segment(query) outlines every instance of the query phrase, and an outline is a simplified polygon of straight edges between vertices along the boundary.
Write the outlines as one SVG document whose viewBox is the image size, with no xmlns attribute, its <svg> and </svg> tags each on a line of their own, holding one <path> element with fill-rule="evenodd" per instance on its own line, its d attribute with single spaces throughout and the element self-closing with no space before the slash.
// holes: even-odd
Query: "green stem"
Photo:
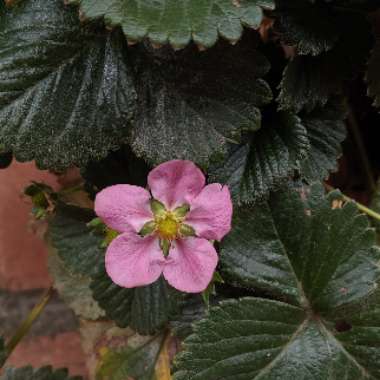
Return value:
<svg viewBox="0 0 380 380">
<path fill-rule="evenodd" d="M 8 359 L 11 354 L 14 350 L 20 341 L 27 335 L 35 321 L 40 315 L 49 301 L 54 291 L 53 287 L 50 287 L 44 294 L 38 304 L 34 306 L 34 307 L 26 318 L 19 327 L 13 336 L 6 345 L 6 359 Z"/>
<path fill-rule="evenodd" d="M 372 172 L 371 164 L 370 164 L 366 150 L 365 145 L 363 141 L 359 126 L 355 116 L 350 106 L 348 104 L 348 118 L 347 120 L 358 150 L 362 166 L 364 170 L 366 177 L 368 186 L 372 194 L 376 191 L 376 184 Z"/>
<path fill-rule="evenodd" d="M 377 220 L 380 221 L 380 214 L 367 207 L 351 198 L 343 194 L 342 193 L 342 198 L 347 202 L 354 202 L 360 211 Z M 330 191 L 337 190 L 331 186 L 327 184 L 325 184 L 326 189 L 329 191 Z"/>
</svg>

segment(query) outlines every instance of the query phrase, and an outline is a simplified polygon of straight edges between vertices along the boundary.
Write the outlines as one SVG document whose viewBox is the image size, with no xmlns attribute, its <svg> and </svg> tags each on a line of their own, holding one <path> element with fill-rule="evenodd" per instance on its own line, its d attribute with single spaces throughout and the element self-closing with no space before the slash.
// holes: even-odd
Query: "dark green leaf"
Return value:
<svg viewBox="0 0 380 380">
<path fill-rule="evenodd" d="M 13 155 L 12 152 L 2 152 L 1 150 L 0 155 L 0 169 L 5 169 L 11 165 L 13 159 Z"/>
<path fill-rule="evenodd" d="M 332 117 L 328 114 L 328 109 L 323 109 L 319 111 L 303 117 L 302 122 L 306 129 L 311 148 L 307 157 L 302 161 L 300 171 L 302 178 L 307 180 L 310 184 L 314 181 L 324 180 L 328 178 L 330 174 L 338 169 L 337 159 L 341 156 L 342 152 L 341 144 L 346 137 L 346 127 L 344 122 L 338 118 Z"/>
<path fill-rule="evenodd" d="M 263 299 L 245 298 L 238 301 L 225 301 L 218 307 L 212 309 L 209 316 L 195 325 L 195 333 L 185 341 L 185 350 L 177 360 L 177 371 L 173 380 L 292 380 L 334 380 L 338 379 L 355 380 L 378 379 L 380 372 L 379 351 L 380 327 L 379 318 L 366 321 L 361 319 L 349 333 L 337 334 L 332 324 L 322 319 L 317 315 L 310 315 L 300 308 L 283 303 Z"/>
<path fill-rule="evenodd" d="M 90 162 L 86 167 L 81 170 L 81 175 L 86 181 L 86 188 L 89 193 L 94 196 L 99 191 L 106 187 L 118 184 L 126 183 L 144 187 L 146 186 L 147 177 L 149 172 L 149 168 L 144 161 L 136 157 L 130 149 L 126 147 L 122 147 L 121 149 L 115 152 L 111 152 L 105 159 L 95 162 Z"/>
<path fill-rule="evenodd" d="M 82 377 L 77 376 L 73 377 L 70 377 L 67 370 L 63 369 L 53 370 L 52 367 L 48 366 L 37 369 L 27 366 L 28 367 L 16 368 L 7 368 L 4 373 L 0 378 L 2 380 L 82 380 Z"/>
<path fill-rule="evenodd" d="M 63 169 L 75 164 L 81 166 L 92 160 L 102 158 L 111 150 L 126 142 L 129 131 L 129 124 L 135 109 L 136 96 L 129 68 L 126 63 L 126 45 L 120 32 L 107 33 L 98 30 L 93 26 L 86 28 L 80 25 L 75 8 L 64 6 L 63 0 L 25 0 L 15 7 L 7 8 L 1 1 L 0 10 L 0 143 L 13 152 L 17 160 L 24 161 L 35 159 L 41 168 Z"/>
<path fill-rule="evenodd" d="M 297 47 L 298 54 L 305 55 L 318 55 L 331 49 L 337 41 L 339 37 L 339 28 L 336 21 L 336 16 L 328 6 L 320 3 L 312 5 L 302 0 L 276 0 L 276 15 L 275 30 L 280 33 L 280 37 L 285 44 Z"/>
<path fill-rule="evenodd" d="M 299 168 L 299 163 L 308 154 L 309 146 L 306 130 L 298 117 L 287 113 L 279 113 L 275 119 L 266 123 L 264 118 L 264 126 L 257 132 L 252 134 L 248 143 L 232 148 L 230 155 L 223 165 L 210 173 L 211 180 L 227 184 L 230 188 L 234 201 L 239 204 L 246 203 L 251 203 L 264 196 L 268 195 L 269 191 L 282 183 L 287 181 L 288 177 L 295 169 Z"/>
<path fill-rule="evenodd" d="M 309 112 L 316 108 L 325 106 L 330 97 L 338 95 L 342 90 L 342 74 L 345 70 L 341 66 L 338 70 L 338 66 L 342 63 L 340 59 L 336 61 L 336 54 L 330 53 L 321 54 L 317 57 L 307 56 L 297 56 L 292 60 L 288 64 L 284 71 L 282 80 L 280 86 L 280 93 L 277 100 L 279 103 L 280 109 L 298 112 L 304 109 Z"/>
<path fill-rule="evenodd" d="M 120 25 L 128 39 L 135 41 L 139 41 L 147 37 L 155 44 L 165 44 L 169 43 L 176 48 L 184 47 L 192 40 L 200 46 L 207 47 L 214 45 L 220 35 L 232 42 L 236 42 L 240 37 L 243 31 L 243 26 L 258 28 L 262 20 L 263 14 L 261 7 L 273 8 L 275 2 L 271 0 L 240 0 L 236 2 L 223 0 L 210 0 L 198 2 L 190 2 L 183 0 L 178 0 L 174 2 L 170 0 L 160 0 L 153 2 L 138 0 L 130 2 L 121 0 L 69 0 L 69 2 L 80 4 L 83 15 L 90 19 L 97 19 L 104 16 L 106 24 L 111 26 Z"/>
<path fill-rule="evenodd" d="M 49 221 L 49 236 L 53 246 L 69 272 L 76 275 L 88 276 L 95 272 L 99 263 L 104 262 L 104 250 L 101 246 L 104 236 L 95 234 L 87 225 L 95 216 L 94 212 L 91 210 L 65 204 L 59 203 L 56 208 L 56 212 Z"/>
<path fill-rule="evenodd" d="M 200 295 L 188 295 L 181 300 L 179 307 L 180 313 L 172 318 L 170 324 L 173 334 L 177 336 L 178 338 L 183 339 L 190 335 L 193 332 L 192 325 L 195 321 L 199 320 L 205 316 L 207 311 L 207 308 L 204 301 Z"/>
<path fill-rule="evenodd" d="M 0 368 L 2 367 L 7 357 L 5 345 L 5 341 L 4 341 L 3 337 L 0 336 Z"/>
<path fill-rule="evenodd" d="M 261 127 L 261 114 L 258 107 L 269 102 L 273 96 L 267 83 L 259 78 L 266 74 L 269 69 L 269 64 L 265 57 L 253 48 L 258 35 L 254 34 L 250 38 L 244 39 L 235 46 L 220 43 L 217 47 L 200 54 L 195 48 L 189 48 L 170 59 L 156 59 L 140 49 L 136 63 L 138 71 L 136 84 L 139 97 L 139 107 L 132 137 L 132 146 L 137 155 L 142 156 L 150 162 L 155 164 L 175 158 L 191 160 L 204 167 L 208 166 L 209 162 L 225 154 L 228 141 L 240 142 L 243 131 L 255 131 Z"/>
<path fill-rule="evenodd" d="M 368 296 L 375 290 L 380 273 L 378 265 L 380 251 L 375 245 L 375 235 L 365 216 L 359 213 L 354 203 L 346 203 L 342 209 L 332 209 L 329 201 L 314 194 L 314 187 L 310 197 L 312 201 L 307 204 L 295 191 L 285 190 L 272 195 L 269 201 L 253 207 L 246 207 L 234 210 L 233 230 L 222 242 L 220 258 L 225 274 L 232 280 L 241 285 L 265 290 L 279 299 L 284 299 L 296 305 L 312 306 L 314 310 L 326 312 L 338 307 L 351 304 Z"/>
<path fill-rule="evenodd" d="M 105 311 L 108 317 L 114 321 L 118 326 L 123 327 L 129 326 L 142 335 L 152 334 L 164 327 L 168 321 L 170 314 L 175 312 L 177 301 L 177 296 L 174 290 L 170 289 L 162 277 L 156 282 L 148 286 L 129 289 L 120 287 L 112 282 L 106 272 L 103 264 L 97 274 L 93 276 L 91 287 L 93 292 L 93 297 Z"/>
</svg>

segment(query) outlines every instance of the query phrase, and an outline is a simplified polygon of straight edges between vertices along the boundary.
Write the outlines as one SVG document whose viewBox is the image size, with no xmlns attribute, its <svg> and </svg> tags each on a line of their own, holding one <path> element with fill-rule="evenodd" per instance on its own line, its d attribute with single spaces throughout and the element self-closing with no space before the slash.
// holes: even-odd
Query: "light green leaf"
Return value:
<svg viewBox="0 0 380 380">
<path fill-rule="evenodd" d="M 64 169 L 74 164 L 81 166 L 92 160 L 102 158 L 112 149 L 116 148 L 127 141 L 130 122 L 135 110 L 136 96 L 127 59 L 126 44 L 120 32 L 105 33 L 94 25 L 86 27 L 80 25 L 75 8 L 65 6 L 62 0 L 26 0 L 9 9 L 1 2 L 0 11 L 0 144 L 12 151 L 19 161 L 35 160 L 41 168 Z"/>
<path fill-rule="evenodd" d="M 63 369 L 53 370 L 51 366 L 42 367 L 38 369 L 34 369 L 30 366 L 19 368 L 7 368 L 2 376 L 0 376 L 0 380 L 82 380 L 82 377 L 77 376 L 73 377 L 70 377 L 67 370 Z"/>
<path fill-rule="evenodd" d="M 197 44 L 204 47 L 210 47 L 215 44 L 220 36 L 232 42 L 236 42 L 240 37 L 243 31 L 243 26 L 258 28 L 263 18 L 263 13 L 261 6 L 268 8 L 274 8 L 274 0 L 241 0 L 237 1 L 223 0 L 205 0 L 189 2 L 185 0 L 160 0 L 156 1 L 134 0 L 130 1 L 116 0 L 68 0 L 72 3 L 78 3 L 84 17 L 91 19 L 96 19 L 104 17 L 105 23 L 110 26 L 121 26 L 128 39 L 132 41 L 139 41 L 146 37 L 156 44 L 165 44 L 169 43 L 175 48 L 182 48 L 192 40 Z"/>
<path fill-rule="evenodd" d="M 286 182 L 288 178 L 299 166 L 301 160 L 305 157 L 310 148 L 306 130 L 297 116 L 287 113 L 279 113 L 274 120 L 264 123 L 263 127 L 258 132 L 251 134 L 247 143 L 243 145 L 232 147 L 229 156 L 222 166 L 215 169 L 210 173 L 210 180 L 223 183 L 229 186 L 234 201 L 238 204 L 251 203 L 268 195 L 270 191 L 280 184 Z"/>
<path fill-rule="evenodd" d="M 378 319 L 367 321 L 362 320 L 347 333 L 338 334 L 333 325 L 314 314 L 307 313 L 301 308 L 275 301 L 250 298 L 238 300 L 225 301 L 218 307 L 212 309 L 209 316 L 195 325 L 195 333 L 185 341 L 185 350 L 177 359 L 177 371 L 173 380 L 292 380 L 334 380 L 338 379 L 353 380 L 377 379 L 380 373 L 379 358 L 380 349 L 378 343 L 380 336 L 380 324 Z"/>
</svg>

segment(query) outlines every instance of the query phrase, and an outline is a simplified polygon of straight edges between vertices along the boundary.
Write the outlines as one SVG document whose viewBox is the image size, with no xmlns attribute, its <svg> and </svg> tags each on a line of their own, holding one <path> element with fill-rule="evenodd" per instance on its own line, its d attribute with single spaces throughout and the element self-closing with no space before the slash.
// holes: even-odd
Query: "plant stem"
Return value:
<svg viewBox="0 0 380 380">
<path fill-rule="evenodd" d="M 362 166 L 364 170 L 366 177 L 368 186 L 372 194 L 376 191 L 377 188 L 372 172 L 371 164 L 370 164 L 366 150 L 362 137 L 359 126 L 353 111 L 351 107 L 348 104 L 348 118 L 347 120 L 358 150 Z"/>
<path fill-rule="evenodd" d="M 380 221 L 380 214 L 367 207 L 351 198 L 347 196 L 342 193 L 342 195 L 343 199 L 347 202 L 354 202 L 360 211 L 377 220 Z M 325 184 L 325 188 L 329 191 L 330 191 L 337 190 L 331 186 L 327 184 Z"/>
<path fill-rule="evenodd" d="M 13 336 L 6 345 L 6 359 L 8 359 L 11 354 L 18 344 L 28 333 L 30 329 L 35 321 L 40 315 L 51 298 L 54 291 L 53 287 L 50 287 L 44 294 L 39 302 L 34 307 L 26 318 L 19 327 Z"/>
</svg>

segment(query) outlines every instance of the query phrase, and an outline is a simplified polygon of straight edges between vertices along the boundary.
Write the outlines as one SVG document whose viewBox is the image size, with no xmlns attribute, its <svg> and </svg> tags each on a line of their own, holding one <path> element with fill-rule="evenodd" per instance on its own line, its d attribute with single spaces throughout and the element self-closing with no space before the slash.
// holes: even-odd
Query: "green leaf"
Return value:
<svg viewBox="0 0 380 380">
<path fill-rule="evenodd" d="M 292 379 L 303 380 L 334 380 L 339 379 L 354 380 L 377 379 L 380 373 L 379 356 L 380 319 L 360 320 L 349 332 L 340 334 L 334 329 L 334 325 L 315 314 L 307 313 L 301 308 L 275 301 L 250 298 L 238 300 L 225 301 L 218 307 L 211 309 L 210 316 L 194 325 L 195 333 L 185 341 L 185 350 L 177 359 L 177 371 L 173 380 L 275 380 L 279 379 L 288 380 Z"/>
<path fill-rule="evenodd" d="M 269 64 L 266 58 L 253 47 L 258 38 L 255 32 L 250 38 L 244 39 L 234 47 L 221 43 L 211 50 L 201 53 L 194 48 L 189 48 L 173 56 L 158 59 L 140 49 L 135 63 L 138 70 L 136 76 L 136 85 L 139 96 L 139 106 L 132 136 L 132 147 L 137 155 L 143 157 L 151 163 L 155 164 L 174 159 L 189 159 L 204 167 L 208 166 L 209 162 L 218 159 L 226 153 L 227 142 L 239 142 L 243 131 L 255 131 L 261 127 L 261 114 L 258 107 L 268 103 L 273 96 L 267 83 L 260 78 L 269 71 Z"/>
<path fill-rule="evenodd" d="M 236 42 L 240 37 L 243 31 L 243 26 L 258 28 L 263 18 L 262 6 L 269 8 L 274 8 L 274 0 L 240 0 L 235 2 L 226 0 L 203 0 L 196 2 L 190 2 L 183 0 L 160 0 L 153 2 L 149 2 L 142 0 L 125 1 L 121 0 L 69 0 L 69 2 L 80 4 L 82 14 L 87 18 L 94 19 L 104 17 L 105 23 L 111 27 L 120 25 L 128 39 L 132 41 L 139 41 L 148 37 L 154 44 L 165 44 L 169 43 L 176 48 L 182 48 L 192 40 L 197 44 L 204 47 L 210 47 L 215 44 L 220 36 L 232 42 Z"/>
<path fill-rule="evenodd" d="M 180 339 L 182 340 L 188 336 L 193 332 L 192 325 L 195 321 L 199 320 L 205 316 L 207 311 L 207 308 L 204 301 L 200 295 L 187 295 L 181 300 L 179 308 L 180 312 L 172 318 L 171 317 L 170 325 L 172 333 Z"/>
<path fill-rule="evenodd" d="M 165 337 L 161 336 L 153 338 L 147 337 L 139 346 L 131 345 L 117 351 L 113 350 L 108 350 L 102 359 L 96 375 L 96 380 L 124 380 L 128 379 L 141 380 L 157 380 L 155 374 L 155 368 L 162 344 Z"/>
<path fill-rule="evenodd" d="M 289 189 L 273 194 L 268 201 L 254 207 L 243 207 L 234 211 L 233 231 L 222 242 L 220 256 L 223 273 L 238 285 L 265 290 L 280 300 L 284 299 L 293 304 L 311 308 L 319 312 L 325 312 L 354 303 L 368 296 L 375 290 L 380 273 L 378 264 L 380 257 L 380 251 L 375 245 L 375 232 L 369 228 L 367 217 L 359 213 L 354 203 L 346 203 L 342 209 L 332 209 L 329 199 L 319 196 L 314 186 L 307 202 L 302 200 L 298 193 Z"/>
<path fill-rule="evenodd" d="M 320 3 L 311 5 L 303 0 L 293 0 L 290 2 L 286 0 L 276 0 L 276 14 L 275 29 L 280 35 L 281 40 L 287 45 L 296 46 L 298 54 L 316 56 L 331 49 L 335 44 L 339 37 L 339 28 L 336 21 L 336 14 L 326 5 Z"/>
<path fill-rule="evenodd" d="M 277 99 L 280 109 L 298 112 L 302 110 L 309 112 L 316 108 L 325 106 L 330 98 L 339 94 L 342 92 L 342 84 L 343 80 L 342 75 L 345 70 L 337 67 L 343 63 L 340 59 L 336 61 L 337 55 L 330 52 L 315 57 L 311 56 L 297 56 L 289 62 L 284 71 L 282 80 L 280 86 L 280 93 Z"/>
<path fill-rule="evenodd" d="M 345 140 L 347 132 L 344 121 L 340 119 L 341 115 L 335 116 L 329 115 L 329 110 L 326 108 L 303 117 L 302 122 L 306 129 L 311 148 L 307 157 L 302 161 L 300 171 L 302 178 L 311 183 L 315 181 L 324 180 L 328 178 L 330 174 L 338 169 L 337 159 L 342 155 L 342 150 L 341 143 Z"/>
<path fill-rule="evenodd" d="M 68 272 L 75 275 L 88 276 L 96 272 L 98 265 L 104 261 L 104 250 L 101 246 L 104 236 L 96 234 L 86 225 L 95 217 L 93 210 L 85 209 L 75 206 L 59 203 L 53 216 L 49 221 L 49 237 L 53 246 L 56 250 L 58 255 L 63 262 Z"/>
<path fill-rule="evenodd" d="M 130 149 L 129 147 L 123 146 L 121 149 L 115 152 L 111 152 L 107 157 L 102 160 L 94 162 L 90 162 L 86 167 L 82 168 L 81 173 L 86 182 L 86 187 L 87 191 L 94 195 L 98 192 L 106 187 L 118 184 L 123 184 L 125 183 L 143 187 L 146 187 L 147 179 L 150 169 L 144 161 L 136 157 Z"/>
<path fill-rule="evenodd" d="M 126 44 L 120 32 L 106 33 L 95 26 L 81 27 L 75 8 L 65 6 L 62 0 L 25 0 L 15 7 L 7 8 L 2 2 L 0 6 L 0 143 L 13 152 L 17 160 L 24 161 L 35 159 L 40 168 L 63 169 L 74 164 L 80 166 L 84 165 L 90 160 L 104 158 L 110 149 L 115 149 L 127 141 L 130 122 L 135 111 L 136 97 L 130 70 L 126 62 Z"/>
<path fill-rule="evenodd" d="M 48 262 L 48 266 L 49 272 L 53 279 L 55 289 L 57 290 L 60 296 L 69 307 L 72 308 L 76 315 L 82 318 L 90 320 L 96 320 L 105 316 L 105 313 L 99 306 L 92 296 L 92 292 L 90 288 L 91 280 L 89 276 L 83 275 L 73 274 L 69 272 L 56 252 L 52 249 L 49 253 Z"/>
<path fill-rule="evenodd" d="M 133 288 L 134 289 L 123 288 L 113 283 L 105 271 L 104 264 L 99 267 L 98 273 L 93 276 L 91 287 L 94 298 L 105 311 L 108 318 L 112 319 L 120 327 L 124 327 L 129 326 L 140 334 L 144 335 L 153 334 L 163 328 L 168 321 L 171 314 L 175 313 L 177 301 L 177 294 L 170 288 L 162 277 L 157 281 L 149 286 Z"/>
<path fill-rule="evenodd" d="M 286 182 L 290 174 L 299 167 L 299 163 L 306 155 L 310 148 L 306 130 L 297 116 L 287 113 L 278 113 L 274 120 L 264 121 L 263 127 L 257 132 L 251 135 L 247 143 L 236 147 L 231 148 L 230 155 L 221 167 L 216 168 L 210 173 L 211 181 L 220 182 L 228 185 L 232 194 L 233 200 L 238 204 L 251 203 L 267 195 L 273 189 L 280 184 Z"/>
<path fill-rule="evenodd" d="M 42 367 L 38 369 L 34 369 L 30 366 L 19 368 L 7 368 L 4 373 L 0 378 L 2 380 L 82 380 L 82 377 L 77 376 L 73 377 L 70 377 L 67 370 L 63 369 L 53 370 L 51 366 Z"/>
</svg>

